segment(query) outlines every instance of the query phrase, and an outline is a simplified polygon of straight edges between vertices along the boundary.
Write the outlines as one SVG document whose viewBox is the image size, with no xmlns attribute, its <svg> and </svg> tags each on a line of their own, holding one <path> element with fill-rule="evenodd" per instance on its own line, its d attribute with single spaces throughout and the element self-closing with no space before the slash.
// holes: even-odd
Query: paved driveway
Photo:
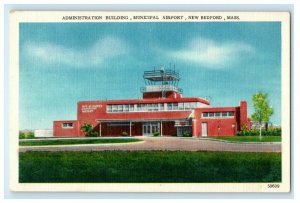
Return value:
<svg viewBox="0 0 300 203">
<path fill-rule="evenodd" d="M 94 151 L 117 150 L 131 151 L 144 150 L 181 151 L 223 151 L 246 152 L 281 152 L 281 143 L 234 143 L 218 141 L 211 140 L 207 140 L 196 138 L 189 138 L 167 137 L 138 137 L 144 141 L 140 142 L 131 143 L 113 144 L 98 144 L 82 145 L 70 146 L 72 145 L 50 146 L 20 147 L 19 150 L 20 152 L 33 151 Z"/>
</svg>

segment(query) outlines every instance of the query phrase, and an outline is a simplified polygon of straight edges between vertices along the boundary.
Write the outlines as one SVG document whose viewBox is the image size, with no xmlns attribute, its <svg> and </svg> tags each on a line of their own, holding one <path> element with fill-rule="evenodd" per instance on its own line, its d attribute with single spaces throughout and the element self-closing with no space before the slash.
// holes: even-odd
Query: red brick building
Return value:
<svg viewBox="0 0 300 203">
<path fill-rule="evenodd" d="M 250 122 L 247 116 L 247 105 L 246 101 L 241 101 L 240 106 L 232 107 L 211 107 L 209 101 L 205 99 L 197 97 L 182 97 L 182 90 L 177 86 L 180 79 L 178 72 L 170 69 L 166 70 L 162 69 L 158 70 L 144 71 L 144 79 L 147 85 L 141 89 L 143 95 L 143 99 L 121 100 L 89 101 L 80 101 L 77 105 L 77 120 L 70 120 L 54 121 L 53 126 L 54 131 L 53 134 L 57 137 L 67 137 L 86 136 L 79 128 L 86 123 L 92 124 L 93 130 L 99 133 L 99 136 L 121 136 L 124 131 L 130 136 L 150 136 L 156 132 L 163 136 L 181 136 L 185 135 L 200 136 L 233 136 L 241 129 L 244 124 L 249 128 Z"/>
</svg>

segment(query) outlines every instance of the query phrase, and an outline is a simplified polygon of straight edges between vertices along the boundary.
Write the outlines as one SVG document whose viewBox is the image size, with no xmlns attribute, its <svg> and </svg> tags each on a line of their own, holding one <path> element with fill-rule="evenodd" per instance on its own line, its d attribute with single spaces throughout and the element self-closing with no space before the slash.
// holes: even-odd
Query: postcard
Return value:
<svg viewBox="0 0 300 203">
<path fill-rule="evenodd" d="M 140 12 L 65 11 L 10 11 L 10 65 L 9 69 L 10 99 L 10 191 L 107 192 L 290 192 L 290 14 L 286 12 Z"/>
</svg>

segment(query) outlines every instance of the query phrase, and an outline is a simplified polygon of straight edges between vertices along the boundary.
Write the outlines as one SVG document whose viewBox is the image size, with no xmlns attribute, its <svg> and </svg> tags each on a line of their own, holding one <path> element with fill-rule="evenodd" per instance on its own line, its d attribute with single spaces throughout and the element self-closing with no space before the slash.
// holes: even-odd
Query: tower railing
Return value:
<svg viewBox="0 0 300 203">
<path fill-rule="evenodd" d="M 170 69 L 167 69 L 162 72 L 161 70 L 154 70 L 148 71 L 144 71 L 144 78 L 148 79 L 153 78 L 159 77 L 172 78 L 178 80 L 180 79 L 179 74 L 179 73 L 174 70 Z"/>
</svg>

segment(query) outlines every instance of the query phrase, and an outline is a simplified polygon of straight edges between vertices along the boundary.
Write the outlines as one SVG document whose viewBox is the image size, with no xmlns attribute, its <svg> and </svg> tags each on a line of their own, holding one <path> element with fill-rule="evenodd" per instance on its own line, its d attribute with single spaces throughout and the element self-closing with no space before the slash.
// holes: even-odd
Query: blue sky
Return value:
<svg viewBox="0 0 300 203">
<path fill-rule="evenodd" d="M 119 99 L 141 98 L 140 87 L 144 86 L 143 71 L 163 66 L 168 67 L 170 63 L 175 64 L 176 70 L 180 72 L 182 78 L 179 85 L 183 90 L 183 95 L 187 97 L 199 96 L 209 98 L 212 106 L 238 106 L 241 100 L 247 100 L 249 108 L 249 118 L 253 111 L 251 97 L 258 91 L 268 92 L 270 105 L 274 108 L 274 114 L 271 118 L 271 122 L 280 124 L 281 118 L 281 40 L 280 23 L 274 22 L 229 22 L 225 23 L 209 22 L 207 23 L 24 23 L 20 24 L 20 129 L 51 129 L 53 120 L 76 119 L 77 111 L 77 101 L 88 100 Z"/>
</svg>

